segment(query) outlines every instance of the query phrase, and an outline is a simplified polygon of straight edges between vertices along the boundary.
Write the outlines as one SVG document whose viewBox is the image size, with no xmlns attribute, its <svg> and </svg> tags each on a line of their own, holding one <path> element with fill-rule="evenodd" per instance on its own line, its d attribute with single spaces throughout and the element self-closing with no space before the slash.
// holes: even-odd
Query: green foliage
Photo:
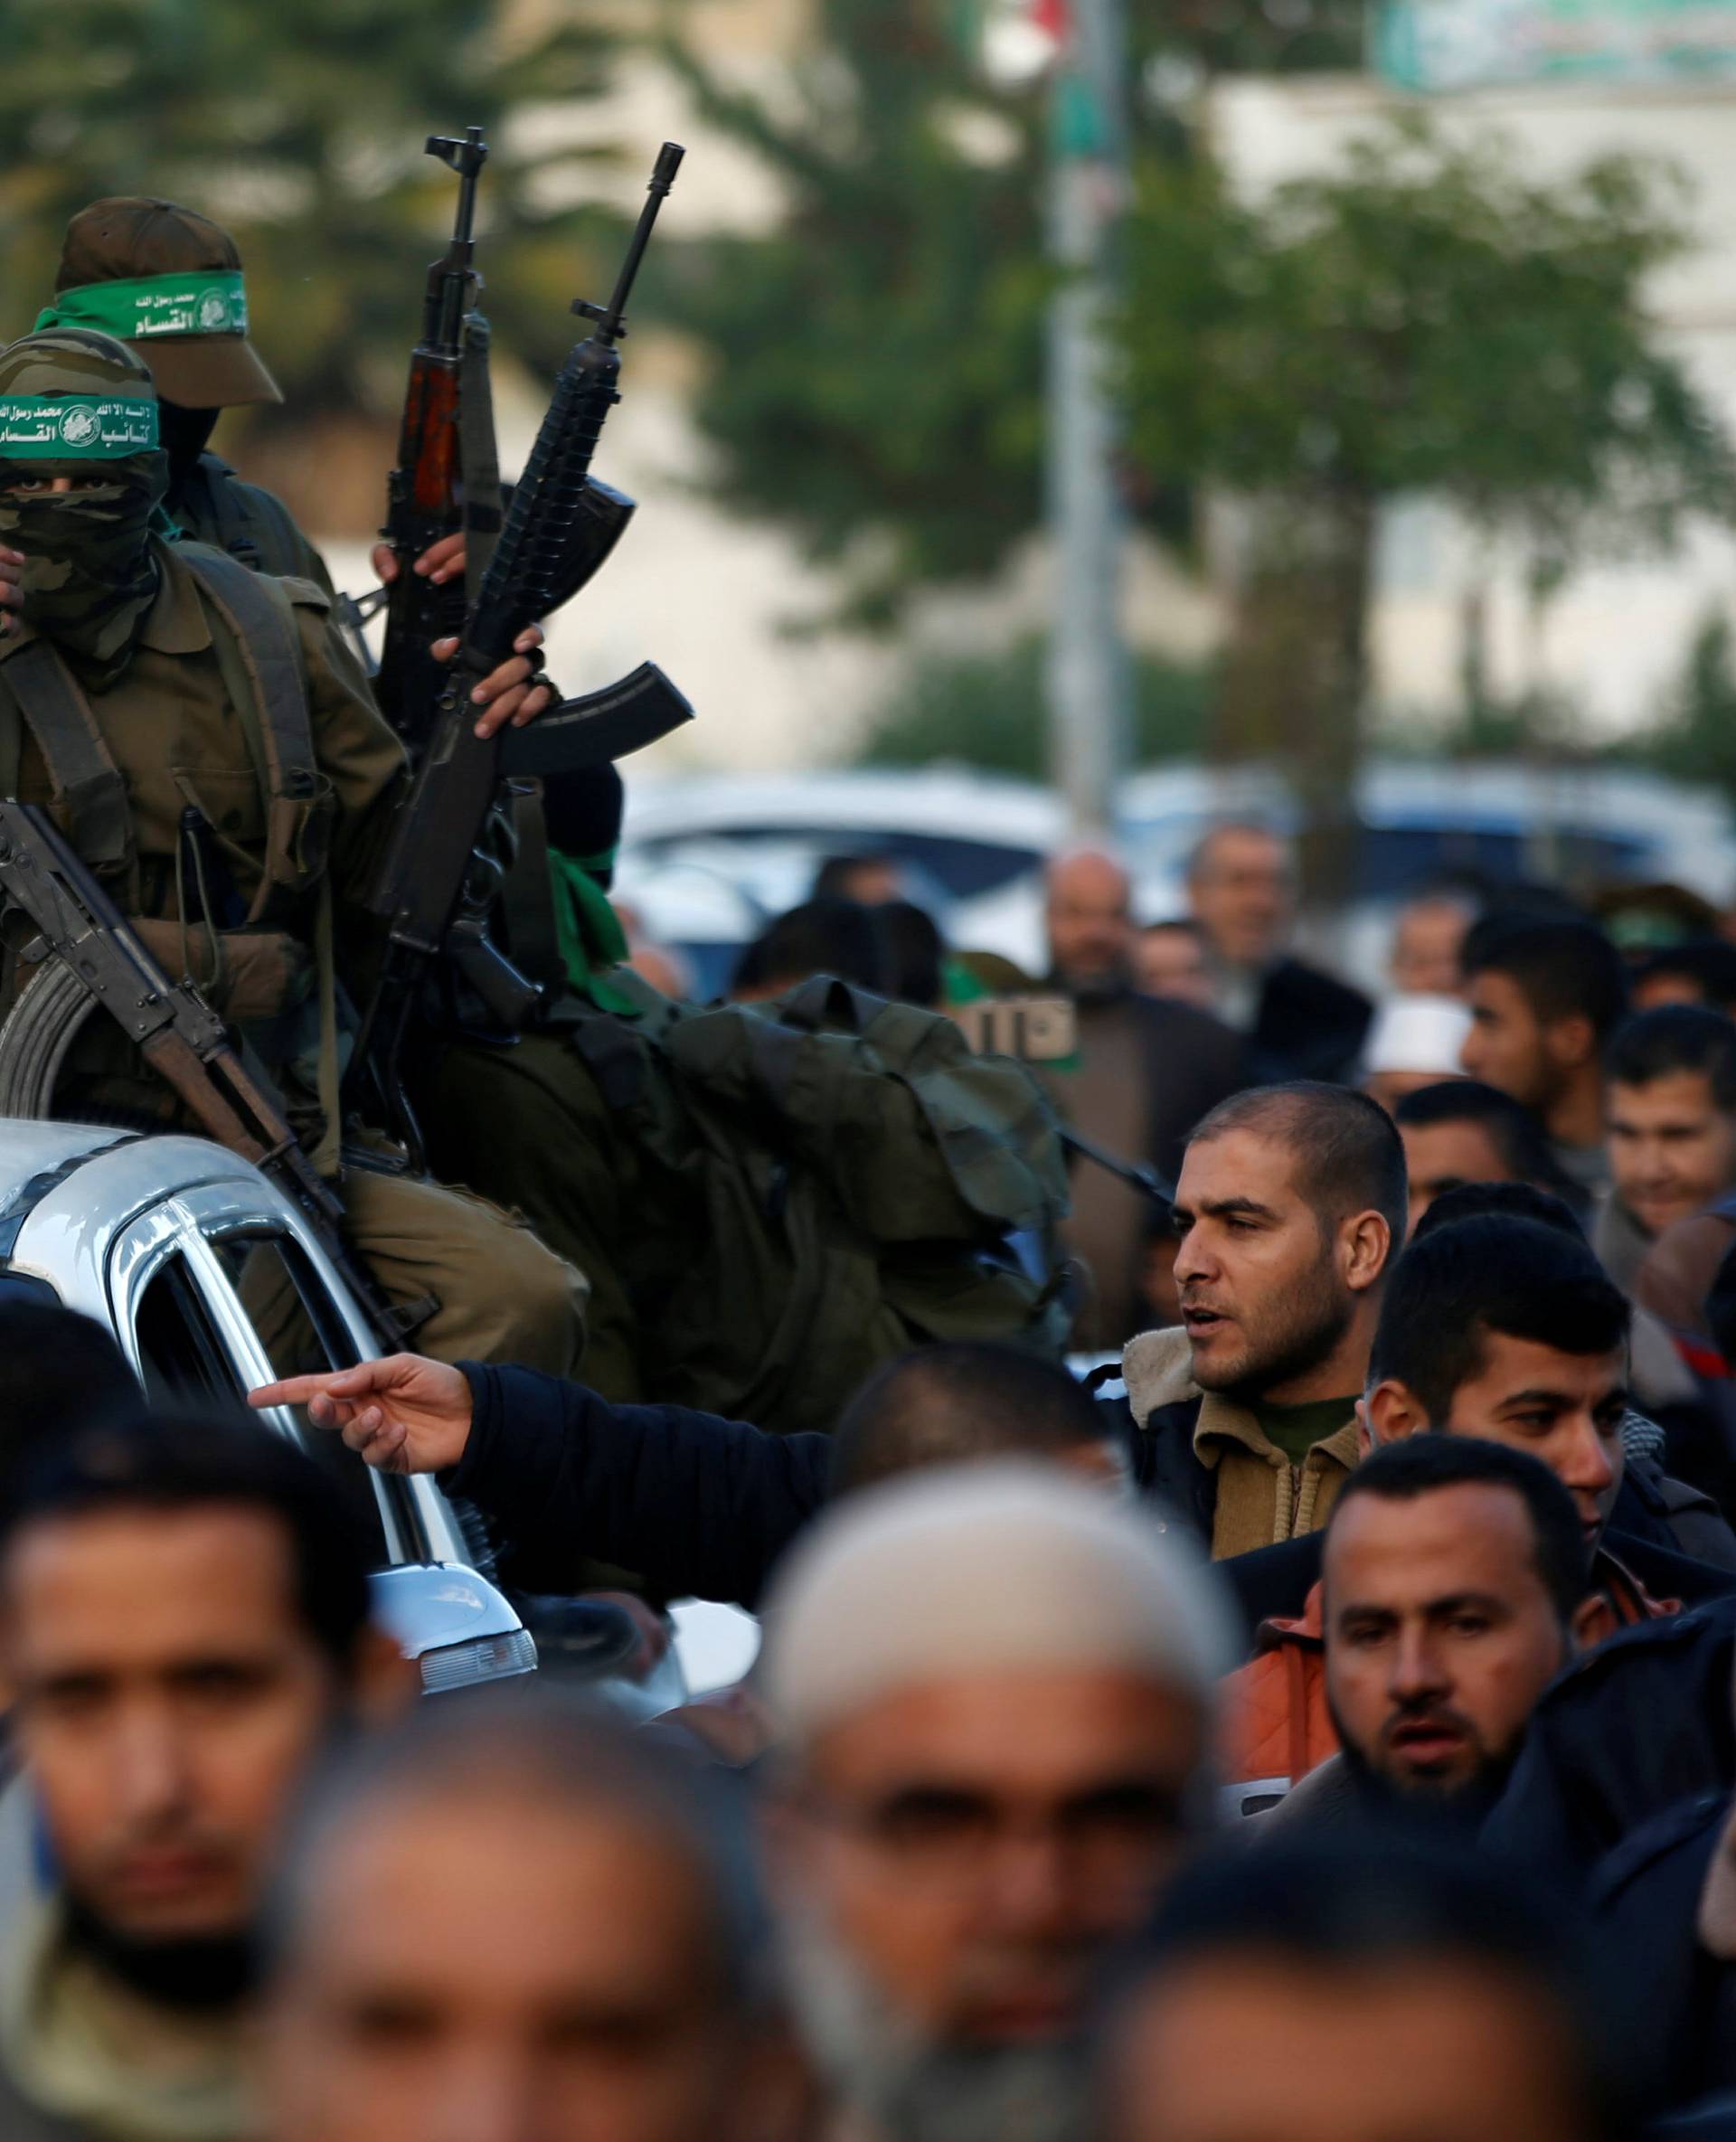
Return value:
<svg viewBox="0 0 1736 2142">
<path fill-rule="evenodd" d="M 1727 615 L 1714 610 L 1703 619 L 1693 640 L 1681 677 L 1671 694 L 1662 723 L 1625 741 L 1621 753 L 1660 772 L 1691 782 L 1715 785 L 1736 801 L 1736 637 Z"/>
<path fill-rule="evenodd" d="M 1234 199 L 1209 164 L 1152 165 L 1145 175 L 1128 242 L 1129 290 L 1121 338 L 1135 451 L 1156 476 L 1292 500 L 1322 515 L 1409 492 L 1448 498 L 1482 525 L 1521 529 L 1558 568 L 1586 548 L 1663 547 L 1685 512 L 1731 513 L 1731 450 L 1679 364 L 1658 343 L 1642 304 L 1643 278 L 1684 245 L 1665 175 L 1626 158 L 1605 159 L 1563 183 L 1531 184 L 1497 141 L 1457 146 L 1411 122 L 1356 144 L 1333 173 L 1290 183 L 1257 206 Z"/>
<path fill-rule="evenodd" d="M 745 511 L 785 522 L 816 558 L 847 563 L 854 619 L 882 623 L 914 582 L 986 572 L 1039 515 L 1041 333 L 1049 278 L 1043 259 L 1037 109 L 991 95 L 932 0 L 820 0 L 818 48 L 798 70 L 792 113 L 726 89 L 674 47 L 708 118 L 754 148 L 788 190 L 788 217 L 771 236 L 716 241 L 691 248 L 674 297 L 676 312 L 712 359 L 695 409 L 717 458 L 715 493 Z M 986 153 L 967 156 L 959 144 L 980 138 Z"/>
<path fill-rule="evenodd" d="M 563 8 L 561 24 L 532 40 L 509 42 L 494 0 L 12 0 L 0 85 L 0 266 L 20 333 L 49 294 L 65 221 L 92 198 L 145 192 L 184 202 L 232 229 L 248 266 L 255 335 L 298 410 L 386 410 L 401 392 L 404 360 L 418 326 L 422 269 L 449 234 L 455 181 L 421 151 L 425 135 L 486 125 L 494 151 L 484 175 L 478 217 L 489 312 L 518 353 L 546 365 L 572 340 L 565 304 L 583 279 L 595 285 L 608 263 L 577 246 L 568 200 L 583 193 L 583 157 L 516 151 L 502 123 L 515 106 L 590 95 L 600 85 L 605 43 Z"/>
<path fill-rule="evenodd" d="M 1048 777 L 1042 645 L 1029 638 L 996 654 L 923 661 L 914 668 L 876 718 L 857 755 L 857 763 L 904 767 L 954 761 L 995 773 L 1041 780 Z M 1212 694 L 1209 670 L 1143 656 L 1135 661 L 1134 756 L 1137 764 L 1202 755 L 1206 743 Z"/>
</svg>

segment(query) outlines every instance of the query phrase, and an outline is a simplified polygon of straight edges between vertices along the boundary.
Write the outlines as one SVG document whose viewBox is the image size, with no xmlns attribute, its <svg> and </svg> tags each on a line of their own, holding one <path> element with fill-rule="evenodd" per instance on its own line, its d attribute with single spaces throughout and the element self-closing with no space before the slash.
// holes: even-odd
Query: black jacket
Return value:
<svg viewBox="0 0 1736 2142">
<path fill-rule="evenodd" d="M 1711 1791 L 1677 1803 L 1637 1829 L 1599 1864 L 1591 1880 L 1588 1904 L 1611 1958 L 1618 1958 L 1638 2043 L 1651 2055 L 1667 2102 L 1679 2105 L 1736 2088 L 1736 1968 L 1706 1952 L 1696 1935 L 1701 1894 L 1730 1809 L 1727 1794 Z"/>
<path fill-rule="evenodd" d="M 1486 1843 L 1530 1866 L 1539 1880 L 1580 1894 L 1599 1861 L 1644 1824 L 1679 1800 L 1703 1793 L 1727 1794 L 1736 1780 L 1736 1730 L 1731 1697 L 1732 1659 L 1736 1655 L 1736 1595 L 1727 1595 L 1684 1614 L 1622 1630 L 1565 1671 L 1542 1696 L 1506 1789 L 1485 1828 Z"/>
<path fill-rule="evenodd" d="M 507 1545 L 503 1559 L 508 1579 L 527 1590 L 571 1590 L 578 1563 L 589 1556 L 638 1571 L 654 1597 L 695 1597 L 754 1608 L 779 1553 L 826 1499 L 832 1439 L 816 1432 L 778 1438 L 745 1424 L 671 1405 L 612 1406 L 581 1385 L 522 1368 L 463 1364 L 476 1410 L 463 1459 L 439 1477 L 446 1491 L 475 1502 Z"/>
</svg>

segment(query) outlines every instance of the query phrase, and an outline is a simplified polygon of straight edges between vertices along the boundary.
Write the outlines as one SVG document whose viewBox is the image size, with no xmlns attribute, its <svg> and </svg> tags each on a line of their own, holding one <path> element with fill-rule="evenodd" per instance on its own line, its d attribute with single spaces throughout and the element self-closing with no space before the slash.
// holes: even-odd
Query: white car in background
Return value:
<svg viewBox="0 0 1736 2142">
<path fill-rule="evenodd" d="M 953 945 L 999 952 L 1036 975 L 1044 966 L 1040 863 L 1068 837 L 1061 799 L 1045 788 L 955 768 L 711 777 L 631 784 L 617 891 L 653 939 L 687 954 L 696 996 L 722 990 L 739 948 L 776 916 L 807 897 L 817 868 L 828 856 L 863 853 L 903 863 L 912 899 L 928 907 Z M 1354 800 L 1360 826 L 1351 903 L 1326 947 L 1355 978 L 1379 986 L 1392 911 L 1410 892 L 1464 873 L 1495 885 L 1526 876 L 1570 883 L 1675 881 L 1722 906 L 1736 893 L 1736 835 L 1722 796 L 1630 769 L 1375 759 L 1363 765 Z M 1226 817 L 1248 816 L 1293 833 L 1299 823 L 1293 798 L 1276 768 L 1177 764 L 1129 776 L 1118 797 L 1118 839 L 1135 876 L 1137 911 L 1148 920 L 1184 911 L 1186 858 L 1203 833 Z"/>
<path fill-rule="evenodd" d="M 681 948 L 693 970 L 693 993 L 704 998 L 724 988 L 738 951 L 769 922 L 808 897 L 818 868 L 830 857 L 861 854 L 889 857 L 903 866 L 910 896 L 929 911 L 952 944 L 1001 953 L 1036 972 L 1042 964 L 1041 861 L 1067 837 L 1061 799 L 1042 787 L 956 769 L 903 771 L 874 770 L 628 781 L 627 817 L 616 884 L 616 899 L 635 911 L 651 940 Z"/>
</svg>

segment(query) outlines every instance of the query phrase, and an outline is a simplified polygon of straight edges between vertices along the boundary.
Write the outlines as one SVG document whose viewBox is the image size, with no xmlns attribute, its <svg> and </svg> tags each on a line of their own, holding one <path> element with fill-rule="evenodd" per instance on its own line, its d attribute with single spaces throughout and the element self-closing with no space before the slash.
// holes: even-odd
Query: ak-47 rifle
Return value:
<svg viewBox="0 0 1736 2142">
<path fill-rule="evenodd" d="M 575 300 L 572 310 L 596 322 L 592 334 L 571 351 L 464 626 L 461 646 L 446 677 L 429 739 L 366 904 L 388 927 L 381 974 L 353 1060 L 353 1071 L 369 1081 L 419 1165 L 423 1145 L 399 1071 L 407 1021 L 437 960 L 447 960 L 499 1030 L 516 1035 L 533 1020 L 542 996 L 488 939 L 488 920 L 501 887 L 505 865 L 484 837 L 504 781 L 515 777 L 548 777 L 605 764 L 664 736 L 692 717 L 692 707 L 658 668 L 647 662 L 613 686 L 562 703 L 527 727 L 478 739 L 469 689 L 509 655 L 521 630 L 560 607 L 590 580 L 611 552 L 632 509 L 632 501 L 591 478 L 590 465 L 607 412 L 617 401 L 626 307 L 658 212 L 684 152 L 677 144 L 664 144 L 626 261 L 608 307 Z"/>
<path fill-rule="evenodd" d="M 425 150 L 458 173 L 459 186 L 452 242 L 428 270 L 420 338 L 412 353 L 395 467 L 389 477 L 387 518 L 382 532 L 397 559 L 397 575 L 385 595 L 386 626 L 376 693 L 382 709 L 415 759 L 420 755 L 446 675 L 428 650 L 436 638 L 458 635 L 502 519 L 488 361 L 489 326 L 476 307 L 482 279 L 476 269 L 473 231 L 478 178 L 488 153 L 481 127 L 470 127 L 463 138 L 429 137 Z M 411 568 L 432 543 L 462 530 L 467 539 L 467 584 L 455 580 L 439 588 Z"/>
<path fill-rule="evenodd" d="M 275 1094 L 250 1071 L 217 1014 L 190 983 L 175 983 L 160 967 L 87 866 L 41 807 L 0 799 L 0 897 L 25 914 L 40 934 L 42 958 L 53 958 L 81 986 L 94 1005 L 116 1021 L 151 1067 L 180 1099 L 205 1135 L 260 1168 L 294 1203 L 358 1302 L 366 1309 L 386 1350 L 401 1343 L 403 1326 L 343 1241 L 341 1202 L 311 1165 Z"/>
</svg>

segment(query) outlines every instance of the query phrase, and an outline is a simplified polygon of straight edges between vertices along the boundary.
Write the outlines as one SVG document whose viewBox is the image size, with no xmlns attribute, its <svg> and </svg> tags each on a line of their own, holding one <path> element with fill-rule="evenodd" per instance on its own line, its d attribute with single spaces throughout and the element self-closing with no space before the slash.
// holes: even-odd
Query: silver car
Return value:
<svg viewBox="0 0 1736 2142">
<path fill-rule="evenodd" d="M 303 1364 L 274 1364 L 242 1297 L 266 1290 L 297 1307 L 330 1367 L 344 1367 L 376 1354 L 366 1320 L 297 1212 L 257 1169 L 218 1146 L 189 1136 L 145 1136 L 72 1124 L 0 1119 L 0 1270 L 101 1323 L 112 1332 L 150 1400 L 237 1404 L 251 1390 Z M 321 1465 L 364 1523 L 376 1543 L 375 1607 L 432 1694 L 530 1673 L 536 1665 L 536 1645 L 503 1594 L 471 1565 L 473 1552 L 457 1512 L 430 1479 L 381 1476 L 290 1408 L 262 1416 Z"/>
</svg>

